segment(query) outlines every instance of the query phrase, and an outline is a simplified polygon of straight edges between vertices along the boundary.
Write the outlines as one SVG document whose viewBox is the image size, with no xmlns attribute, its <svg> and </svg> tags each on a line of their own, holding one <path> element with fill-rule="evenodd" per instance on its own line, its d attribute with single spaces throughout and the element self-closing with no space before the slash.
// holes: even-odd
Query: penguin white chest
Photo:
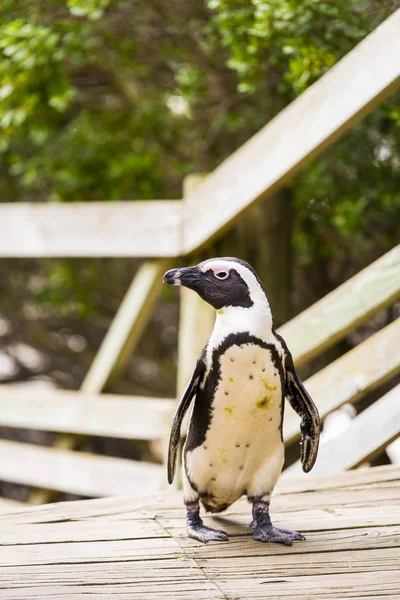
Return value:
<svg viewBox="0 0 400 600">
<path fill-rule="evenodd" d="M 282 390 L 280 373 L 269 349 L 253 344 L 231 345 L 219 359 L 220 378 L 214 393 L 210 423 L 204 443 L 186 454 L 186 468 L 190 479 L 195 482 L 199 492 L 217 498 L 219 502 L 231 503 L 243 494 L 254 495 L 266 492 L 274 486 L 282 468 L 283 460 L 283 446 L 281 435 Z"/>
</svg>

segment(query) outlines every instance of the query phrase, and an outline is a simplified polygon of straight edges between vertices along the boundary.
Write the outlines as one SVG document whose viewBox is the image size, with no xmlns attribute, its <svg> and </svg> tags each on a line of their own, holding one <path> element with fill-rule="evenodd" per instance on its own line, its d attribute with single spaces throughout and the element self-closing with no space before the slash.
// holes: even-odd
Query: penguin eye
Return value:
<svg viewBox="0 0 400 600">
<path fill-rule="evenodd" d="M 214 276 L 219 279 L 222 280 L 224 280 L 228 278 L 229 276 L 229 272 L 225 270 L 222 270 L 214 272 Z"/>
</svg>

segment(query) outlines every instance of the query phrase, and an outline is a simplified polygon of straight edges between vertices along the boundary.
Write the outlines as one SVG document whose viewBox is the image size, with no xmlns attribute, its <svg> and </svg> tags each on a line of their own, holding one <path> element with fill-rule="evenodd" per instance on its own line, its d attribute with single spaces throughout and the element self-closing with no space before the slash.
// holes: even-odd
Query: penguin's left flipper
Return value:
<svg viewBox="0 0 400 600">
<path fill-rule="evenodd" d="M 301 463 L 304 472 L 309 472 L 314 465 L 318 452 L 320 433 L 320 420 L 318 411 L 315 405 L 304 386 L 298 377 L 293 365 L 293 370 L 287 367 L 286 374 L 287 398 L 292 407 L 301 418 L 300 431 L 301 429 Z"/>
<path fill-rule="evenodd" d="M 300 427 L 301 433 L 301 463 L 304 472 L 309 472 L 314 465 L 318 452 L 320 433 L 320 417 L 316 406 L 299 378 L 295 369 L 291 354 L 281 336 L 276 335 L 281 342 L 285 351 L 285 395 L 294 410 L 301 418 L 301 423 Z"/>
<path fill-rule="evenodd" d="M 182 421 L 190 405 L 192 400 L 196 394 L 198 387 L 203 377 L 205 368 L 203 360 L 200 358 L 197 363 L 190 381 L 183 394 L 174 416 L 172 426 L 169 443 L 168 456 L 168 482 L 171 484 L 174 478 L 176 465 L 176 458 L 179 446 Z"/>
</svg>

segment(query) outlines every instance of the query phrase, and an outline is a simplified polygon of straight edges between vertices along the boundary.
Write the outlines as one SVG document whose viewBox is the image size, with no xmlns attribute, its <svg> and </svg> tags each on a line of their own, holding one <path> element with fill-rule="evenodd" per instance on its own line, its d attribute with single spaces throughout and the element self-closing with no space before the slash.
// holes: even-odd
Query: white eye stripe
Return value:
<svg viewBox="0 0 400 600">
<path fill-rule="evenodd" d="M 229 271 L 232 265 L 227 263 L 228 262 L 220 259 L 216 259 L 214 260 L 210 260 L 205 262 L 201 267 L 201 271 L 204 273 L 210 270 L 212 270 L 214 273 L 218 271 Z"/>
</svg>

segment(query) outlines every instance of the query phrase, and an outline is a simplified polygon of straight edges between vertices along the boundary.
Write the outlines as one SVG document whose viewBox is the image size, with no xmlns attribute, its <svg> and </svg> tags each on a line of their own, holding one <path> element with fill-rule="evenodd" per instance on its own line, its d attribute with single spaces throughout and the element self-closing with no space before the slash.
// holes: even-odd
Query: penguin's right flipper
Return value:
<svg viewBox="0 0 400 600">
<path fill-rule="evenodd" d="M 205 368 L 203 360 L 199 359 L 197 363 L 191 379 L 184 392 L 181 399 L 174 416 L 172 426 L 169 443 L 168 456 L 168 481 L 171 485 L 173 481 L 175 473 L 177 452 L 179 447 L 181 426 L 184 417 L 190 405 L 193 398 L 196 394 L 198 386 L 203 378 Z"/>
</svg>

